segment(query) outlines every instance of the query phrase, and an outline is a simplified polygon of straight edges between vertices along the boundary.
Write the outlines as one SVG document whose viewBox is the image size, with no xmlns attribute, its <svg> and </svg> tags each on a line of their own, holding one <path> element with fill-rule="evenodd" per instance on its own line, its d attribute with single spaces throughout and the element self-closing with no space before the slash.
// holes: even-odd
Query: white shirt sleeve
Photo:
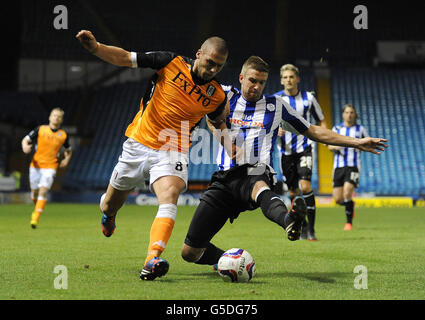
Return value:
<svg viewBox="0 0 425 320">
<path fill-rule="evenodd" d="M 131 52 L 131 58 L 132 68 L 136 68 L 138 67 L 137 60 L 137 53 L 135 52 Z"/>
<path fill-rule="evenodd" d="M 281 125 L 282 129 L 298 135 L 302 134 L 310 128 L 310 123 L 301 116 L 282 98 L 276 95 L 276 102 L 279 102 L 282 108 L 282 118 Z"/>
<path fill-rule="evenodd" d="M 316 121 L 321 121 L 325 118 L 322 110 L 317 100 L 314 95 L 308 92 L 307 94 L 311 97 L 311 101 L 312 105 L 311 104 L 312 111 L 311 113 L 313 117 Z"/>
</svg>

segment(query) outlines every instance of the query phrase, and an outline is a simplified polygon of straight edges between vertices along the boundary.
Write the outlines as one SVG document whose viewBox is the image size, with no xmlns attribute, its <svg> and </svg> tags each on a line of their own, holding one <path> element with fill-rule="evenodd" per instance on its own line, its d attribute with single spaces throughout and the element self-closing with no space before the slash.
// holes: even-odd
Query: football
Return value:
<svg viewBox="0 0 425 320">
<path fill-rule="evenodd" d="M 232 248 L 223 253 L 218 262 L 217 269 L 218 272 L 224 281 L 237 282 L 246 282 L 250 281 L 255 274 L 256 269 L 254 260 L 250 253 L 244 249 L 238 248 Z"/>
</svg>

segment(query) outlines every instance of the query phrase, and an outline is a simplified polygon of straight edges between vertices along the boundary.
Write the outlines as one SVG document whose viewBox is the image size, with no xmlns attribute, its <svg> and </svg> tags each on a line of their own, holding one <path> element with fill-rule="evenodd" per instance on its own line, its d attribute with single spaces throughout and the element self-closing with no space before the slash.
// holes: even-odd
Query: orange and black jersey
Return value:
<svg viewBox="0 0 425 320">
<path fill-rule="evenodd" d="M 31 141 L 32 144 L 36 143 L 36 151 L 34 155 L 30 165 L 31 167 L 47 169 L 57 169 L 59 165 L 57 155 L 63 145 L 66 149 L 70 148 L 68 137 L 65 131 L 61 129 L 55 130 L 51 129 L 49 125 L 42 125 L 31 131 L 27 136 Z"/>
<path fill-rule="evenodd" d="M 215 79 L 208 81 L 198 78 L 193 71 L 193 60 L 171 52 L 159 51 L 160 52 L 137 53 L 137 67 L 151 68 L 157 70 L 140 104 L 140 109 L 133 121 L 127 129 L 126 136 L 135 140 L 148 147 L 158 150 L 188 152 L 190 144 L 190 132 L 202 119 L 206 115 L 213 120 L 224 110 L 227 100 L 226 96 L 220 84 Z"/>
</svg>

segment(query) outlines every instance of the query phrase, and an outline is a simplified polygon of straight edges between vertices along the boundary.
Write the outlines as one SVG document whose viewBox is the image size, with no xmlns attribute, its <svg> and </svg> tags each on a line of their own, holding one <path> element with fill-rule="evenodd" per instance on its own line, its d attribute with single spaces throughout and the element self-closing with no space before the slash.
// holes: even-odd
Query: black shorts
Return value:
<svg viewBox="0 0 425 320">
<path fill-rule="evenodd" d="M 195 212 L 193 217 L 184 243 L 195 248 L 205 248 L 217 232 L 221 229 L 229 218 L 231 222 L 238 217 L 241 212 L 248 210 L 253 210 L 259 207 L 251 198 L 252 189 L 257 181 L 264 181 L 273 189 L 276 180 L 274 171 L 269 167 L 263 164 L 256 166 L 244 165 L 224 171 L 216 171 L 212 176 L 210 185 L 200 198 L 200 203 Z"/>
<path fill-rule="evenodd" d="M 333 187 L 342 187 L 346 181 L 354 185 L 355 188 L 358 188 L 359 184 L 360 174 L 358 167 L 343 167 L 341 168 L 337 168 L 334 170 L 333 177 Z"/>
<path fill-rule="evenodd" d="M 312 175 L 312 165 L 313 161 L 312 156 L 312 149 L 310 145 L 304 152 L 298 153 L 290 155 L 286 155 L 282 154 L 281 161 L 282 173 L 284 177 L 285 175 L 287 187 L 291 190 L 295 190 L 299 188 L 299 180 L 304 180 L 311 181 Z"/>
</svg>

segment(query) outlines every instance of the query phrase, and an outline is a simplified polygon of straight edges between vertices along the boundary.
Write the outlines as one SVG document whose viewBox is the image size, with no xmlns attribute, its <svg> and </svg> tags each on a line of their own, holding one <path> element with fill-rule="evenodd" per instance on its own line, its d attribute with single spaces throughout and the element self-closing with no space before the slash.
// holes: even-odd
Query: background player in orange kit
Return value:
<svg viewBox="0 0 425 320">
<path fill-rule="evenodd" d="M 31 193 L 31 197 L 35 205 L 34 212 L 33 210 L 30 223 L 32 228 L 36 228 L 38 224 L 40 217 L 44 210 L 47 200 L 47 195 L 53 183 L 58 167 L 63 168 L 67 167 L 72 156 L 72 150 L 69 144 L 68 137 L 65 131 L 59 128 L 63 122 L 64 112 L 61 108 L 56 108 L 51 111 L 49 118 L 49 124 L 39 126 L 24 137 L 21 143 L 23 152 L 29 155 L 35 146 L 36 151 L 30 164 L 30 176 L 29 174 Z M 65 148 L 64 157 L 59 164 L 58 154 L 63 145 Z"/>
<path fill-rule="evenodd" d="M 157 70 L 141 102 L 140 110 L 126 131 L 127 140 L 123 143 L 123 152 L 112 174 L 106 193 L 101 197 L 100 206 L 103 215 L 101 224 L 104 235 L 110 237 L 115 229 L 115 216 L 125 202 L 130 192 L 136 187 L 143 184 L 146 178 L 150 177 L 150 189 L 158 198 L 158 210 L 150 231 L 150 241 L 144 267 L 140 275 L 141 280 L 152 280 L 166 274 L 169 268 L 168 261 L 158 258 L 164 250 L 171 235 L 177 215 L 177 203 L 179 195 L 186 190 L 188 175 L 188 152 L 190 144 L 190 132 L 205 115 L 218 127 L 226 118 L 228 111 L 228 104 L 226 96 L 220 85 L 214 78 L 226 63 L 228 52 L 225 41 L 217 37 L 212 37 L 206 40 L 196 54 L 195 60 L 170 52 L 163 51 L 142 53 L 130 52 L 118 47 L 105 45 L 98 42 L 90 31 L 82 30 L 75 36 L 87 50 L 103 60 L 116 66 L 129 67 L 147 67 Z"/>
</svg>

